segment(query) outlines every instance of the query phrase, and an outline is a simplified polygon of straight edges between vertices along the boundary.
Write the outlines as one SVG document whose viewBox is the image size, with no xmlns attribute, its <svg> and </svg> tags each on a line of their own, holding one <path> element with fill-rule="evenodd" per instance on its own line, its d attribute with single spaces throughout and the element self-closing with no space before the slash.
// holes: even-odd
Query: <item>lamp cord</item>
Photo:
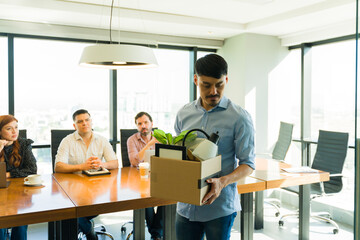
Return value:
<svg viewBox="0 0 360 240">
<path fill-rule="evenodd" d="M 112 0 L 111 8 L 110 23 L 110 45 L 112 42 L 112 20 L 113 10 L 114 0 Z"/>
</svg>

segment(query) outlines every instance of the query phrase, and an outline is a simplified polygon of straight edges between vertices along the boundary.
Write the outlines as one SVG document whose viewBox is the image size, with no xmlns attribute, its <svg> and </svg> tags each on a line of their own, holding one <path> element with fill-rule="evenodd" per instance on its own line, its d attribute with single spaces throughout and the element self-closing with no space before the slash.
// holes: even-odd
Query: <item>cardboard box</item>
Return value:
<svg viewBox="0 0 360 240">
<path fill-rule="evenodd" d="M 217 177 L 221 169 L 221 155 L 201 162 L 195 161 L 171 159 L 152 156 L 150 163 L 151 167 L 150 178 L 151 183 L 150 188 L 150 196 L 165 199 L 174 200 L 180 202 L 188 203 L 196 205 L 202 205 L 201 202 L 203 198 L 209 190 L 209 186 L 206 182 L 207 178 Z"/>
</svg>

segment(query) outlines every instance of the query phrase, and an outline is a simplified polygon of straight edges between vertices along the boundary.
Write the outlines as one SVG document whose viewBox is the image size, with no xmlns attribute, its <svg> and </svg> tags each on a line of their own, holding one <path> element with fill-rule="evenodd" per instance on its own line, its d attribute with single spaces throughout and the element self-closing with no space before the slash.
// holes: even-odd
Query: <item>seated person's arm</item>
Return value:
<svg viewBox="0 0 360 240">
<path fill-rule="evenodd" d="M 60 144 L 56 155 L 54 171 L 56 172 L 67 173 L 76 172 L 84 170 L 88 170 L 92 168 L 90 158 L 85 161 L 84 163 L 80 164 L 68 164 L 69 159 L 70 155 L 69 152 L 70 146 L 68 142 L 66 142 L 66 137 Z"/>
<path fill-rule="evenodd" d="M 132 166 L 138 166 L 140 162 L 142 162 L 144 159 L 145 155 L 145 151 L 147 150 L 156 143 L 159 142 L 155 139 L 157 138 L 154 138 L 139 151 L 137 150 L 135 142 L 131 139 L 129 138 L 127 142 L 128 154 L 130 162 Z"/>
<path fill-rule="evenodd" d="M 91 164 L 89 164 L 89 161 L 84 162 L 86 163 L 73 165 L 62 162 L 57 162 L 55 166 L 55 172 L 62 173 L 67 173 L 76 172 L 84 170 L 88 170 L 91 169 Z"/>
<path fill-rule="evenodd" d="M 100 166 L 107 169 L 115 169 L 119 167 L 118 164 L 118 160 L 116 155 L 112 147 L 109 142 L 106 142 L 104 147 L 104 151 L 103 155 L 106 162 L 100 162 Z"/>
</svg>

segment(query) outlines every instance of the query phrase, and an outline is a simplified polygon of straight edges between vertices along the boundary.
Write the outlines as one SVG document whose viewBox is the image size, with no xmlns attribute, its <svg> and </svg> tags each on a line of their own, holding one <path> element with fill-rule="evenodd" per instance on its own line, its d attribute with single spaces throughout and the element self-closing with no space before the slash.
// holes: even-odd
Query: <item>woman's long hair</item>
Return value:
<svg viewBox="0 0 360 240">
<path fill-rule="evenodd" d="M 20 145 L 18 139 L 17 140 L 13 142 L 13 150 L 9 158 L 9 165 L 13 165 L 15 167 L 19 167 L 21 162 L 21 157 L 19 153 L 20 147 Z M 1 115 L 0 118 L 0 132 L 5 125 L 13 121 L 19 122 L 18 121 L 14 116 L 10 115 Z M 3 148 L 2 151 L 0 153 L 0 162 L 4 162 L 5 160 L 5 153 Z M 0 139 L 1 137 L 1 132 L 0 134 Z"/>
</svg>

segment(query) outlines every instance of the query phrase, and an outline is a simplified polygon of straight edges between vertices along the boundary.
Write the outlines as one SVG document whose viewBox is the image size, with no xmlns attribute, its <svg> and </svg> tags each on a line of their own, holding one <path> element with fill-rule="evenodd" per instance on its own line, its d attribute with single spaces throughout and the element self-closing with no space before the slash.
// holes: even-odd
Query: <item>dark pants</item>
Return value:
<svg viewBox="0 0 360 240">
<path fill-rule="evenodd" d="M 164 206 L 159 206 L 158 208 L 157 206 L 157 211 L 155 214 L 154 208 L 146 208 L 145 211 L 145 216 L 148 230 L 152 238 L 161 237 L 162 237 L 163 233 L 163 221 L 162 217 L 164 210 Z"/>
<path fill-rule="evenodd" d="M 23 225 L 25 226 L 13 227 L 11 229 L 11 240 L 27 240 L 27 233 L 28 225 Z M 0 229 L 0 240 L 6 240 L 7 228 L 2 228 L 4 229 Z"/>
<path fill-rule="evenodd" d="M 186 218 L 178 214 L 176 216 L 176 240 L 200 240 L 204 239 L 205 234 L 207 240 L 226 240 L 230 239 L 230 235 L 232 226 L 235 218 L 237 214 L 235 211 L 234 213 L 227 216 L 221 217 L 210 221 L 204 222 L 190 221 Z"/>
<path fill-rule="evenodd" d="M 88 234 L 92 230 L 93 226 L 91 221 L 89 221 L 95 217 L 97 216 L 89 216 L 87 217 L 82 217 L 78 218 L 79 227 L 80 231 L 84 233 L 84 234 Z"/>
</svg>

